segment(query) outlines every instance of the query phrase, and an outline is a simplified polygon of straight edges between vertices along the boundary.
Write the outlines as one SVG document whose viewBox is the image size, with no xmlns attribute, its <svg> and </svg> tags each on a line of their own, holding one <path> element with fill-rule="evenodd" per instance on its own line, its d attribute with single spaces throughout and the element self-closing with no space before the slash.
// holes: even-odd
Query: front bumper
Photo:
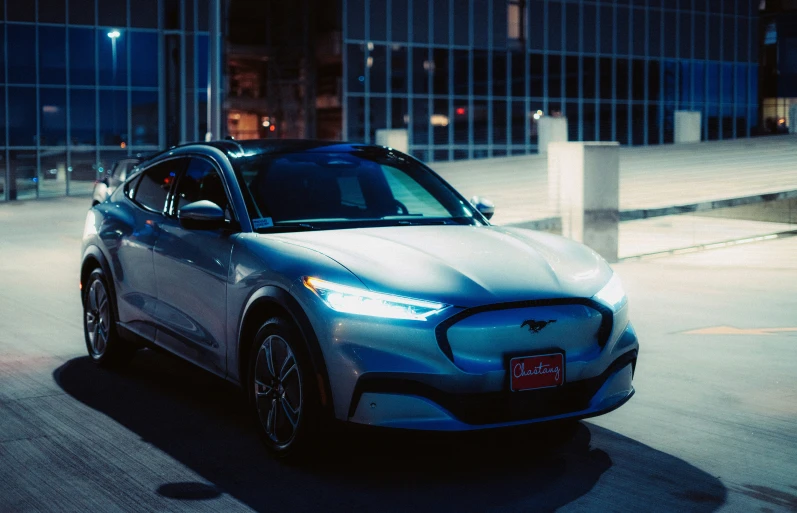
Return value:
<svg viewBox="0 0 797 513">
<path fill-rule="evenodd" d="M 637 354 L 635 349 L 623 355 L 602 374 L 594 378 L 568 383 L 556 389 L 475 394 L 448 394 L 416 382 L 386 378 L 366 379 L 360 380 L 353 402 L 353 414 L 348 420 L 355 423 L 394 428 L 448 431 L 464 431 L 550 421 L 568 418 L 584 418 L 605 414 L 621 406 L 634 395 L 632 381 Z"/>
<path fill-rule="evenodd" d="M 634 394 L 632 382 L 639 347 L 636 335 L 627 317 L 627 305 L 615 312 L 593 301 L 580 299 L 543 301 L 451 311 L 447 318 L 431 322 L 405 321 L 339 314 L 330 310 L 310 290 L 292 290 L 304 309 L 316 334 L 328 371 L 332 403 L 336 419 L 368 425 L 427 430 L 468 430 L 599 415 L 620 406 Z M 565 357 L 565 383 L 560 387 L 519 392 L 509 392 L 508 357 L 561 351 Z M 521 325 L 528 319 L 557 320 L 542 331 L 532 333 Z"/>
</svg>

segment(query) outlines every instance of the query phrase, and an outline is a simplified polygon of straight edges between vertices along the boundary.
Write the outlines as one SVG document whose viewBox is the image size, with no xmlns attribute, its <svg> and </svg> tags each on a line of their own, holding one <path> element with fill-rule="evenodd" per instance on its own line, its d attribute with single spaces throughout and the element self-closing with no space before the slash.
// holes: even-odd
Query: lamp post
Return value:
<svg viewBox="0 0 797 513">
<path fill-rule="evenodd" d="M 111 39 L 112 45 L 112 85 L 116 85 L 117 62 L 116 61 L 116 46 L 117 40 L 121 34 L 119 30 L 114 29 L 107 33 L 107 36 Z M 115 98 L 112 97 L 112 122 L 114 133 L 116 129 L 115 102 Z"/>
<path fill-rule="evenodd" d="M 107 36 L 111 39 L 112 45 L 113 69 L 113 81 L 115 86 L 116 70 L 116 43 L 121 34 L 118 30 L 115 29 L 107 33 Z"/>
</svg>

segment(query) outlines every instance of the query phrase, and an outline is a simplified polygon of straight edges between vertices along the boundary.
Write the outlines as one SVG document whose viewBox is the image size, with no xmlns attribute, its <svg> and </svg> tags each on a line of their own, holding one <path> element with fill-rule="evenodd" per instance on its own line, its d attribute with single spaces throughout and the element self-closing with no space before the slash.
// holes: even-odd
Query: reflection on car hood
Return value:
<svg viewBox="0 0 797 513">
<path fill-rule="evenodd" d="M 472 306 L 502 302 L 565 297 L 592 297 L 608 280 L 612 271 L 603 259 L 587 247 L 562 237 L 528 230 L 501 227 L 447 226 L 410 226 L 302 232 L 268 236 L 323 253 L 347 268 L 371 290 L 422 299 L 435 300 L 458 306 Z"/>
</svg>

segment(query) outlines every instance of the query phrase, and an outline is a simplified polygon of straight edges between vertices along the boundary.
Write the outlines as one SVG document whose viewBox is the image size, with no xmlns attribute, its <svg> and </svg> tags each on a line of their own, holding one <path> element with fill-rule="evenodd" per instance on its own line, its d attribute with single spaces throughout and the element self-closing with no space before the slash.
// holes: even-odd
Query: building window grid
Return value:
<svg viewBox="0 0 797 513">
<path fill-rule="evenodd" d="M 385 85 L 387 95 L 385 117 L 386 128 L 391 129 L 393 128 L 392 108 L 393 108 L 392 101 L 393 94 L 392 93 L 392 51 L 387 51 L 385 57 L 385 66 L 386 70 Z M 388 22 L 386 25 L 386 36 L 387 40 L 392 40 L 392 23 Z M 392 13 L 392 0 L 385 0 L 385 9 L 386 13 Z"/>
<path fill-rule="evenodd" d="M 97 34 L 111 27 L 98 23 L 98 0 L 94 2 L 94 24 L 71 23 L 69 19 L 69 0 L 64 0 L 65 23 L 50 23 L 37 21 L 9 21 L 5 11 L 1 26 L 29 26 L 35 28 L 35 83 L 13 83 L 14 87 L 35 89 L 36 141 L 31 145 L 11 145 L 8 129 L 2 142 L 3 162 L 0 166 L 0 173 L 5 177 L 4 182 L 9 184 L 11 176 L 11 161 L 10 156 L 12 151 L 35 151 L 37 176 L 41 176 L 41 151 L 63 151 L 65 155 L 66 181 L 63 193 L 69 195 L 73 192 L 71 174 L 74 150 L 71 146 L 72 118 L 71 91 L 94 91 L 94 144 L 90 146 L 94 155 L 95 180 L 100 174 L 102 155 L 112 151 L 132 155 L 138 152 L 153 152 L 159 150 L 163 144 L 132 144 L 132 94 L 136 92 L 161 92 L 166 88 L 161 76 L 158 80 L 158 87 L 131 86 L 131 74 L 127 72 L 126 85 L 100 85 L 99 37 L 94 38 L 94 85 L 72 85 L 71 75 L 67 72 L 63 84 L 40 84 L 39 41 L 39 27 L 65 27 L 65 65 L 68 70 L 70 62 L 69 47 L 69 27 L 91 28 Z M 102 144 L 100 120 L 100 93 L 104 91 L 124 92 L 127 113 L 126 126 L 127 140 L 124 149 L 117 145 Z M 63 90 L 65 94 L 65 121 L 66 139 L 65 144 L 41 144 L 41 94 L 42 90 Z M 198 11 L 195 0 L 181 0 L 181 12 L 185 14 L 185 2 L 194 2 L 193 31 L 184 26 L 179 30 L 168 31 L 181 35 L 184 41 L 189 34 L 195 38 L 209 35 L 208 31 L 199 31 Z M 117 26 L 124 30 L 127 38 L 133 32 L 163 34 L 163 19 L 159 19 L 158 28 L 132 27 L 130 20 L 131 0 L 126 3 L 126 24 Z M 5 117 L 2 121 L 7 128 L 9 112 L 8 81 L 3 84 L 3 96 L 0 100 L 5 104 Z M 8 35 L 4 29 L 4 75 L 8 78 Z M 128 71 L 130 70 L 132 47 L 126 44 L 123 58 Z M 162 138 L 163 129 L 163 114 L 158 115 L 158 131 Z M 5 187 L 0 200 L 9 200 L 11 187 Z M 35 198 L 41 195 L 41 181 L 36 181 Z M 196 73 L 199 56 L 195 52 L 192 66 Z M 194 118 L 198 120 L 198 102 L 194 102 Z M 203 89 L 196 89 L 196 94 L 204 93 Z M 192 135 L 196 138 L 196 122 Z M 38 14 L 38 0 L 35 9 Z"/>
<path fill-rule="evenodd" d="M 434 127 L 431 123 L 431 116 L 435 114 L 433 94 L 434 94 L 434 75 L 433 44 L 435 40 L 434 35 L 435 22 L 434 17 L 434 2 L 427 2 L 427 20 L 428 40 L 429 44 L 426 48 L 426 58 L 429 63 L 429 72 L 427 72 L 427 110 L 429 118 L 427 126 L 427 140 L 429 146 L 434 146 Z M 429 154 L 429 160 L 433 161 L 436 152 L 432 151 Z"/>
<path fill-rule="evenodd" d="M 474 97 L 473 93 L 474 89 L 473 76 L 474 78 L 473 63 L 473 51 L 472 44 L 475 39 L 474 12 L 475 14 L 474 0 L 469 0 L 468 5 L 468 26 L 469 36 L 468 61 L 469 59 L 468 67 L 469 71 L 468 76 L 468 122 L 468 158 L 473 160 L 475 148 L 472 143 L 474 139 L 474 123 L 472 114 L 474 111 Z"/>
<path fill-rule="evenodd" d="M 448 30 L 449 39 L 448 44 L 449 45 L 448 56 L 448 86 L 449 90 L 448 107 L 449 114 L 448 141 L 449 148 L 448 153 L 448 160 L 454 160 L 454 124 L 455 120 L 454 101 L 454 96 L 453 94 L 455 86 L 454 79 L 454 64 L 455 60 L 454 55 L 454 50 L 450 48 L 454 45 L 454 30 Z M 449 9 L 447 14 L 448 22 L 448 27 L 454 27 L 454 1 L 450 1 L 448 5 Z"/>
<path fill-rule="evenodd" d="M 8 87 L 3 87 L 4 117 L 3 121 L 5 128 L 5 136 L 3 154 L 3 169 L 4 183 L 7 184 L 10 182 L 9 157 L 9 149 L 8 151 L 10 133 L 9 133 L 7 119 L 9 107 L 8 96 Z M 8 73 L 8 48 L 7 31 L 4 23 L 3 38 L 3 67 L 4 65 L 3 75 L 7 81 Z M 9 187 L 4 187 L 3 200 L 8 200 L 9 192 Z M 7 19 L 6 5 L 3 2 L 2 9 L 4 10 L 3 19 Z"/>
<path fill-rule="evenodd" d="M 40 79 L 40 75 L 39 62 L 40 58 L 39 45 L 39 28 L 37 24 L 34 28 L 35 68 L 35 77 L 36 85 L 38 86 Z M 35 116 L 37 138 L 36 139 L 36 146 L 40 146 L 41 134 L 41 110 L 40 91 L 38 87 L 36 89 L 36 98 L 35 102 L 36 108 L 36 118 Z M 36 164 L 37 174 L 40 169 L 40 152 L 36 150 Z M 36 185 L 36 198 L 39 198 L 40 194 L 40 188 L 41 184 L 37 180 Z M 38 17 L 38 0 L 34 0 L 36 12 L 36 16 Z"/>
<path fill-rule="evenodd" d="M 470 72 L 468 78 L 468 95 L 448 95 L 448 111 L 449 119 L 453 119 L 453 105 L 454 99 L 467 99 L 469 112 L 473 112 L 473 99 L 486 99 L 489 107 L 488 119 L 492 119 L 492 108 L 494 100 L 507 100 L 507 140 L 506 144 L 496 145 L 493 140 L 494 134 L 489 132 L 487 145 L 473 143 L 473 120 L 469 117 L 468 128 L 471 143 L 467 145 L 453 144 L 453 128 L 449 124 L 448 131 L 448 145 L 435 145 L 432 130 L 428 130 L 428 146 L 411 144 L 412 147 L 422 150 L 433 156 L 435 149 L 447 148 L 450 159 L 455 150 L 467 150 L 469 158 L 473 156 L 473 149 L 485 150 L 491 155 L 497 148 L 510 151 L 525 148 L 527 152 L 532 150 L 534 145 L 530 143 L 531 125 L 527 115 L 524 125 L 526 144 L 521 146 L 511 144 L 511 104 L 508 100 L 515 98 L 507 87 L 506 96 L 492 94 L 492 68 L 493 62 L 492 29 L 489 34 L 490 41 L 488 55 L 488 85 L 490 94 L 483 96 L 473 95 L 473 54 L 471 45 L 455 45 L 449 36 L 449 45 L 436 45 L 432 43 L 421 44 L 412 42 L 412 25 L 408 24 L 410 33 L 407 41 L 396 42 L 407 48 L 418 47 L 425 47 L 428 55 L 432 48 L 446 48 L 450 51 L 456 49 L 465 49 L 468 53 L 469 66 Z M 584 101 L 583 94 L 585 84 L 583 76 L 579 76 L 579 98 L 577 99 L 579 108 L 579 120 L 583 120 L 583 110 L 585 103 L 595 107 L 596 131 L 598 131 L 598 124 L 606 121 L 601 118 L 600 106 L 611 105 L 611 114 L 612 136 L 616 140 L 616 107 L 620 105 L 628 107 L 641 104 L 645 107 L 643 111 L 646 118 L 649 114 L 649 107 L 657 107 L 658 115 L 656 121 L 658 127 L 659 143 L 664 141 L 664 108 L 671 104 L 665 99 L 656 100 L 649 98 L 648 75 L 649 62 L 656 61 L 663 63 L 668 60 L 664 56 L 663 44 L 664 40 L 664 18 L 662 15 L 661 40 L 662 55 L 656 56 L 651 56 L 646 48 L 643 60 L 645 67 L 645 79 L 644 96 L 641 100 L 634 98 L 632 80 L 628 84 L 628 100 L 617 100 L 616 80 L 612 80 L 612 99 L 600 99 L 600 84 L 595 82 L 596 96 L 595 101 Z M 530 77 L 529 56 L 532 50 L 527 38 L 525 49 L 524 90 L 528 92 L 524 98 L 527 114 L 531 104 L 538 102 L 542 103 L 544 110 L 548 113 L 550 100 L 558 101 L 561 107 L 565 107 L 568 97 L 564 95 L 558 98 L 550 98 L 548 94 L 548 71 L 547 60 L 553 56 L 562 62 L 566 56 L 575 56 L 583 63 L 585 58 L 607 57 L 611 59 L 613 74 L 616 79 L 618 59 L 626 59 L 631 63 L 630 55 L 616 53 L 616 48 L 609 51 L 600 47 L 594 52 L 585 52 L 583 46 L 584 29 L 583 22 L 579 24 L 579 43 L 580 47 L 578 52 L 572 52 L 565 49 L 561 51 L 550 51 L 548 43 L 549 32 L 546 28 L 543 38 L 544 46 L 540 51 L 535 49 L 534 53 L 542 53 L 544 61 L 543 74 L 543 97 L 532 97 L 528 95 L 530 84 Z M 719 96 L 716 100 L 716 105 L 718 109 L 718 129 L 721 137 L 728 136 L 742 136 L 737 133 L 736 120 L 732 126 L 731 133 L 726 135 L 723 131 L 723 114 L 732 112 L 735 121 L 740 109 L 747 112 L 747 119 L 750 120 L 755 108 L 755 99 L 751 98 L 756 65 L 750 59 L 749 54 L 746 63 L 735 61 L 738 57 L 735 52 L 732 60 L 725 60 L 728 56 L 721 55 L 720 60 L 716 61 L 709 59 L 694 59 L 693 50 L 689 49 L 690 54 L 688 59 L 684 59 L 682 50 L 678 52 L 678 56 L 673 59 L 678 62 L 688 62 L 691 67 L 694 62 L 709 63 L 713 62 L 724 63 L 732 63 L 734 75 L 738 66 L 745 64 L 747 71 L 747 103 L 739 104 L 734 93 L 730 102 L 725 102 L 721 95 L 723 74 L 720 70 L 718 78 L 720 89 Z M 709 86 L 707 79 L 708 67 L 704 65 L 703 70 L 704 75 L 703 79 L 704 89 L 702 102 L 696 102 L 694 94 L 690 94 L 688 105 L 694 109 L 699 109 L 704 112 L 703 121 L 704 138 L 708 138 L 709 130 L 709 122 L 708 117 L 710 105 Z M 344 96 L 363 96 L 366 100 L 364 104 L 366 112 L 370 114 L 370 98 L 384 96 L 389 100 L 395 97 L 390 89 L 391 79 L 387 80 L 387 94 L 370 93 L 370 73 L 366 72 L 366 93 L 361 95 L 350 93 L 346 90 Z M 73 89 L 106 90 L 126 90 L 128 98 L 128 110 L 131 103 L 130 97 L 133 91 L 140 90 L 154 90 L 146 88 L 115 86 L 72 86 L 67 76 L 66 87 L 68 92 Z M 434 96 L 431 80 L 429 76 L 429 92 L 424 95 L 414 95 L 410 93 L 406 96 L 409 100 L 408 112 L 412 114 L 412 99 L 425 100 L 429 103 L 429 112 L 433 113 L 433 102 Z M 692 22 L 690 27 L 693 42 L 699 30 L 694 23 L 696 12 L 705 12 L 700 10 L 690 9 L 673 9 L 663 8 L 662 12 L 690 13 Z M 680 79 L 680 67 L 676 65 L 675 70 L 676 75 L 674 104 L 679 107 L 683 104 L 681 100 L 682 86 Z M 633 143 L 633 116 L 630 108 L 628 109 L 627 138 L 628 142 Z M 473 4 L 470 0 L 468 4 L 469 15 L 469 39 L 473 42 Z M 387 125 L 391 126 L 393 118 L 391 114 L 392 102 L 388 100 L 385 104 L 387 110 L 385 118 Z M 25 24 L 39 26 L 64 26 L 57 24 L 26 22 L 7 22 L 6 24 Z M 408 82 L 412 84 L 412 52 L 408 52 Z M 453 72 L 453 60 L 449 58 L 449 90 L 452 91 Z M 365 136 L 370 139 L 370 115 L 367 115 L 364 120 L 367 126 Z M 97 139 L 97 160 L 99 161 L 100 151 L 115 147 L 102 146 Z M 690 72 L 689 87 L 694 93 L 695 79 L 695 74 Z M 434 42 L 434 32 L 433 23 L 429 23 L 429 41 Z M 664 73 L 659 74 L 659 91 L 664 91 Z M 704 16 L 706 30 L 702 31 L 704 35 L 708 33 L 711 17 Z M 510 63 L 507 67 L 507 85 L 514 71 Z M 643 123 L 646 132 L 643 143 L 650 144 L 647 132 L 650 123 Z M 136 28 L 136 31 L 159 33 L 159 29 Z M 67 26 L 78 26 L 99 28 L 95 20 L 95 25 L 70 24 L 67 19 Z M 747 23 L 747 37 L 749 42 L 752 35 L 752 24 Z M 8 93 L 6 88 L 3 100 L 6 104 L 6 117 L 8 114 Z M 731 17 L 749 19 L 747 14 L 733 13 Z M 22 149 L 39 149 L 40 145 L 38 140 L 36 146 L 16 147 Z M 746 123 L 745 135 L 750 136 L 751 122 Z M 370 30 L 370 23 L 369 16 L 365 16 L 366 30 Z M 676 17 L 676 31 L 681 30 L 680 19 Z M 69 111 L 67 113 L 67 131 L 71 127 Z M 616 47 L 617 32 L 613 30 L 612 39 Z M 566 89 L 564 74 L 561 78 L 562 90 Z M 367 41 L 349 40 L 344 38 L 347 44 Z M 616 7 L 612 5 L 612 13 L 616 20 L 617 12 Z M 584 138 L 583 125 L 579 129 L 579 137 Z M 5 151 L 8 152 L 9 141 L 6 133 Z M 544 11 L 547 18 L 548 12 L 548 2 L 545 2 Z M 629 45 L 633 44 L 633 34 L 629 32 Z M 99 105 L 95 105 L 95 116 L 99 117 Z M 582 4 L 602 5 L 594 2 L 582 1 Z M 388 78 L 392 73 L 392 66 L 387 66 Z M 130 30 L 129 4 L 128 13 L 127 30 Z M 408 22 L 411 18 L 412 1 L 408 13 Z M 130 49 L 126 51 L 129 70 Z M 199 102 L 195 102 L 194 109 L 197 114 Z M 413 120 L 408 125 L 408 131 L 412 131 Z M 654 9 L 646 6 L 645 11 L 646 18 L 649 10 Z M 562 24 L 565 31 L 567 28 L 564 16 Z M 629 16 L 639 15 L 632 9 Z M 128 153 L 133 151 L 132 145 L 128 145 Z M 131 121 L 128 115 L 128 135 Z M 392 42 L 388 33 L 386 42 Z M 40 90 L 51 86 L 41 85 Z M 450 26 L 453 14 L 449 14 Z M 194 59 L 195 70 L 197 57 L 195 54 Z M 7 57 L 4 62 L 7 69 L 8 65 Z M 488 27 L 494 26 L 491 19 Z M 198 33 L 194 31 L 194 38 L 198 37 Z M 95 41 L 95 54 L 98 43 Z M 380 41 L 372 40 L 375 45 Z M 492 132 L 492 123 L 490 123 L 490 132 Z M 413 141 L 411 132 L 409 141 Z M 196 126 L 193 131 L 196 136 Z M 9 161 L 7 154 L 5 161 Z M 69 110 L 69 101 L 66 108 Z M 96 129 L 99 131 L 99 122 Z M 430 7 L 430 19 L 432 13 Z M 387 58 L 390 59 L 390 51 Z M 37 126 L 39 121 L 37 116 Z"/>
<path fill-rule="evenodd" d="M 493 45 L 494 41 L 493 26 L 493 9 L 488 9 L 488 22 L 487 20 L 488 34 L 487 63 L 487 89 L 488 93 L 487 102 L 487 135 L 488 151 L 487 156 L 492 158 L 494 150 L 494 120 L 493 103 L 494 97 L 492 96 L 493 88 L 493 72 L 494 50 Z"/>
<path fill-rule="evenodd" d="M 620 104 L 629 106 L 632 105 L 638 105 L 641 101 L 645 107 L 654 106 L 659 107 L 658 113 L 664 112 L 661 108 L 668 100 L 651 100 L 648 94 L 649 88 L 647 82 L 649 79 L 647 67 L 645 67 L 645 75 L 646 85 L 644 88 L 644 97 L 640 100 L 634 98 L 633 93 L 633 85 L 629 82 L 629 94 L 630 100 L 618 102 Z M 579 36 L 581 48 L 579 52 L 571 52 L 566 50 L 559 52 L 550 52 L 547 48 L 543 50 L 548 58 L 552 55 L 557 56 L 561 59 L 565 56 L 569 56 L 576 55 L 583 62 L 584 58 L 596 55 L 608 55 L 614 58 L 612 63 L 615 67 L 617 55 L 600 50 L 594 53 L 585 53 L 583 50 L 583 23 L 579 25 Z M 737 112 L 739 108 L 739 104 L 735 101 L 727 102 L 720 96 L 717 100 L 716 107 L 720 109 L 720 118 L 727 112 Z M 473 98 L 482 98 L 487 99 L 490 111 L 492 111 L 493 106 L 492 102 L 496 100 L 500 100 L 512 98 L 508 89 L 505 96 L 492 94 L 484 96 L 473 96 Z M 422 46 L 426 48 L 427 52 L 433 47 L 443 47 L 448 49 L 463 48 L 469 48 L 469 46 L 461 45 L 454 45 L 449 41 L 450 45 L 418 44 L 410 43 L 406 46 Z M 579 119 L 581 119 L 585 102 L 583 98 L 583 87 L 584 89 L 583 77 L 580 77 L 579 90 L 580 92 L 578 100 L 579 108 Z M 493 51 L 488 58 L 488 83 L 492 91 L 492 80 Z M 429 112 L 433 112 L 433 96 L 431 83 L 429 88 L 430 92 L 425 95 L 423 95 L 429 104 L 430 109 Z M 663 116 L 661 113 L 657 119 L 659 131 L 659 142 L 661 142 L 663 135 Z M 645 65 L 652 60 L 663 62 L 663 59 L 650 56 L 646 49 L 644 59 Z M 494 134 L 489 134 L 488 139 L 488 146 L 491 151 L 497 147 L 494 140 Z M 679 104 L 680 87 L 680 82 L 676 77 L 676 82 L 679 86 L 674 89 L 676 94 L 675 103 Z M 96 89 L 126 89 L 129 95 L 133 88 L 116 87 L 100 86 Z M 705 111 L 707 103 L 711 101 L 707 94 L 707 89 L 704 94 L 704 101 L 701 106 Z M 558 100 L 561 106 L 565 105 L 568 97 L 565 95 L 553 100 Z M 717 127 L 722 137 L 729 135 L 722 132 L 724 129 L 722 122 L 720 121 Z M 529 78 L 528 75 L 528 70 L 524 70 L 524 86 L 528 87 Z M 429 24 L 430 41 L 434 41 L 433 24 Z M 437 147 L 433 143 L 433 135 L 429 130 L 428 140 L 431 147 Z M 591 105 L 599 106 L 606 103 L 599 99 L 594 102 L 587 102 Z M 721 88 L 725 78 L 725 74 L 721 74 L 717 77 Z M 455 97 L 453 95 L 449 97 L 449 117 L 452 109 L 452 102 Z M 752 82 L 752 67 L 748 67 L 748 82 Z M 659 78 L 660 82 L 659 85 L 660 91 L 663 87 L 664 83 L 663 73 Z M 451 129 L 449 126 L 449 134 L 448 136 L 449 146 L 452 146 L 452 138 Z M 748 111 L 752 111 L 751 102 L 743 107 Z M 508 121 L 507 131 L 508 137 L 511 137 L 511 128 L 509 128 L 510 122 Z M 723 54 L 718 62 L 731 62 L 726 60 Z M 650 143 L 649 139 L 646 135 L 643 139 L 644 144 Z M 532 101 L 532 97 L 526 96 L 525 100 L 528 104 Z M 510 104 L 507 103 L 507 118 L 509 121 L 509 115 Z M 691 98 L 690 102 L 693 106 L 697 107 L 695 100 Z M 642 123 L 646 131 L 650 125 L 649 123 Z M 645 116 L 648 116 L 649 109 L 645 108 L 643 111 Z M 699 59 L 699 61 L 708 62 L 712 62 L 711 59 Z M 633 41 L 633 34 L 629 34 L 629 43 Z M 507 71 L 509 77 L 512 74 L 511 67 L 510 66 Z M 543 96 L 543 102 L 551 99 L 547 96 Z M 629 133 L 631 142 L 634 143 L 633 134 Z M 371 116 L 366 117 L 366 123 L 370 123 Z M 707 120 L 704 127 L 705 132 L 708 132 Z M 469 57 L 472 65 L 472 52 L 469 51 Z M 708 29 L 709 19 L 707 16 L 705 19 Z M 704 80 L 705 87 L 708 89 L 708 81 Z M 689 83 L 694 84 L 694 78 L 692 76 Z M 370 109 L 370 104 L 366 102 L 366 109 Z M 370 126 L 366 136 L 370 138 Z M 449 72 L 451 69 L 453 63 L 449 62 Z M 633 125 L 629 123 L 629 131 L 632 130 Z M 680 75 L 680 70 L 676 67 L 676 73 Z M 583 129 L 581 129 L 580 137 L 583 137 Z M 385 104 L 392 107 L 391 101 Z M 748 25 L 748 37 L 751 30 Z M 615 97 L 612 103 L 618 103 Z M 629 113 L 629 119 L 633 119 L 631 113 Z M 748 124 L 746 132 L 749 132 L 750 128 Z M 79 86 L 72 86 L 78 89 L 83 88 Z M 148 30 L 157 32 L 156 28 Z M 367 96 L 374 94 L 368 91 Z M 567 29 L 566 23 L 563 22 L 566 31 Z M 734 63 L 734 68 L 740 64 Z M 472 95 L 468 95 L 468 100 L 470 100 Z M 638 15 L 641 13 L 633 13 L 632 15 Z M 562 76 L 562 82 L 564 83 L 564 76 Z M 735 132 L 735 124 L 732 131 Z M 664 12 L 670 9 L 663 9 Z M 385 118 L 392 119 L 392 116 Z M 127 57 L 129 61 L 129 51 Z M 451 76 L 448 81 L 452 81 Z M 503 149 L 503 144 L 499 146 Z M 389 93 L 388 98 L 392 97 Z M 391 39 L 388 37 L 387 42 Z M 480 146 L 475 144 L 472 146 Z M 595 112 L 600 112 L 599 109 Z M 694 26 L 692 30 L 694 33 Z M 596 91 L 598 87 L 596 84 Z M 489 115 L 494 114 L 490 112 Z M 492 123 L 490 129 L 492 130 Z M 430 15 L 432 14 L 430 9 Z M 662 18 L 662 24 L 664 23 Z M 428 80 L 431 82 L 431 78 Z M 547 67 L 545 71 L 547 72 Z M 663 33 L 662 38 L 663 41 Z"/>
<path fill-rule="evenodd" d="M 367 66 L 368 62 L 367 50 L 363 55 L 364 83 L 364 104 L 363 108 L 364 116 L 363 124 L 364 128 L 364 143 L 370 143 L 370 77 L 370 68 Z M 367 40 L 370 35 L 370 0 L 365 0 L 364 5 L 364 16 L 365 30 L 364 34 Z"/>
</svg>

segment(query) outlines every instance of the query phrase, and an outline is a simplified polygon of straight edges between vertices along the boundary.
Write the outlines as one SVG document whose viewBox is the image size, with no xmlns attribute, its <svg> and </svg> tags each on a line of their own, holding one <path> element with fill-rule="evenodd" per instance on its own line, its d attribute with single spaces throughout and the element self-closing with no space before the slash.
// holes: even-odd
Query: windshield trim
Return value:
<svg viewBox="0 0 797 513">
<path fill-rule="evenodd" d="M 409 219 L 359 219 L 347 220 L 300 222 L 277 222 L 271 227 L 254 229 L 256 233 L 262 234 L 292 232 L 338 230 L 347 229 L 370 228 L 401 227 L 436 226 L 481 226 L 474 218 L 462 216 L 458 217 L 417 218 Z"/>
</svg>

